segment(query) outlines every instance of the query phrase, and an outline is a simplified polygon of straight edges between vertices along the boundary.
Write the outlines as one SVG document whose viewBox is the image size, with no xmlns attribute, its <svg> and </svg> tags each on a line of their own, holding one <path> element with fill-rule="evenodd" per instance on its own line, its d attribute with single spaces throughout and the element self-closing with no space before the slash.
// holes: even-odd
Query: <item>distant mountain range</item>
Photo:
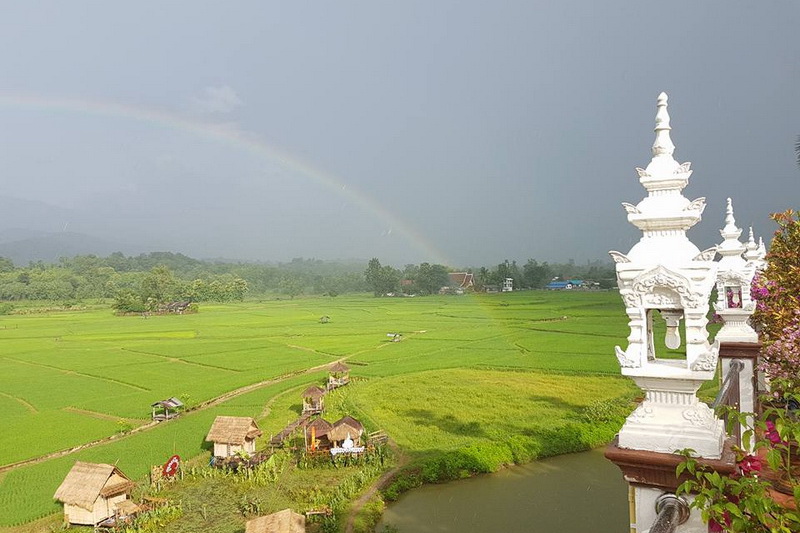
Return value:
<svg viewBox="0 0 800 533">
<path fill-rule="evenodd" d="M 104 256 L 117 251 L 130 255 L 143 252 L 145 248 L 122 242 L 113 242 L 91 234 L 90 225 L 79 212 L 41 202 L 4 196 L 0 196 L 0 256 L 8 258 L 21 267 L 32 261 L 57 262 L 62 257 L 90 254 Z"/>
<path fill-rule="evenodd" d="M 0 256 L 11 259 L 17 266 L 23 266 L 32 261 L 43 261 L 49 263 L 55 263 L 62 257 L 69 257 L 92 254 L 100 256 L 106 256 L 117 251 L 130 255 L 141 253 L 142 249 L 135 249 L 85 234 L 71 232 L 49 233 L 40 233 L 35 236 L 14 240 L 8 236 L 18 232 L 23 235 L 27 230 L 7 230 L 0 233 L 0 251 Z"/>
</svg>

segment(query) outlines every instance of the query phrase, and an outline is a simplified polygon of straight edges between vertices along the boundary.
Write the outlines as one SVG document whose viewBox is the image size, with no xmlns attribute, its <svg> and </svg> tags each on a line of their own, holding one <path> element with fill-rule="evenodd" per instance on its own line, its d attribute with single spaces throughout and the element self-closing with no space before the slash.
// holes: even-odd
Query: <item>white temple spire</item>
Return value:
<svg viewBox="0 0 800 533">
<path fill-rule="evenodd" d="M 747 247 L 738 240 L 742 232 L 742 230 L 736 226 L 735 221 L 733 207 L 731 198 L 727 198 L 727 204 L 725 222 L 726 224 L 720 233 L 724 240 L 717 248 L 717 252 L 722 256 L 720 263 L 720 269 L 740 269 L 746 264 L 742 254 L 746 251 Z"/>
<path fill-rule="evenodd" d="M 766 265 L 765 259 L 766 253 L 765 247 L 763 243 L 763 239 L 759 239 L 759 243 L 757 245 L 754 235 L 752 227 L 749 227 L 749 236 L 744 255 L 744 259 L 749 263 L 753 263 L 757 270 L 763 270 Z"/>
<path fill-rule="evenodd" d="M 663 93 L 658 96 L 653 157 L 646 169 L 637 169 L 640 181 L 648 195 L 637 204 L 623 203 L 629 222 L 642 231 L 642 237 L 627 254 L 615 251 L 610 253 L 615 262 L 619 292 L 625 304 L 630 330 L 627 347 L 616 346 L 615 351 L 624 375 L 632 377 L 646 393 L 646 399 L 627 420 L 619 434 L 618 447 L 670 454 L 676 449 L 691 448 L 701 457 L 720 458 L 724 438 L 723 424 L 708 406 L 699 401 L 695 393 L 703 381 L 714 379 L 718 357 L 718 345 L 710 345 L 706 328 L 709 297 L 715 282 L 718 265 L 713 260 L 717 247 L 702 251 L 688 239 L 686 232 L 700 220 L 705 204 L 704 197 L 691 201 L 682 194 L 692 172 L 689 163 L 679 164 L 673 157 L 674 146 L 670 138 L 670 118 L 667 112 L 667 96 Z M 682 350 L 686 357 L 678 360 L 667 357 L 667 350 Z M 661 320 L 667 334 L 663 341 L 653 333 Z M 735 238 L 730 243 L 744 250 Z"/>
<path fill-rule="evenodd" d="M 739 241 L 742 230 L 735 225 L 732 200 L 728 197 L 725 221 L 725 226 L 720 232 L 724 240 L 716 249 L 721 256 L 717 276 L 717 301 L 714 306 L 716 311 L 722 318 L 724 325 L 716 335 L 715 340 L 726 342 L 757 342 L 758 336 L 747 321 L 755 308 L 750 296 L 750 286 L 756 270 L 755 264 L 752 260 L 755 246 L 751 229 L 749 240 L 750 244 L 746 245 Z"/>
<path fill-rule="evenodd" d="M 668 96 L 665 92 L 661 92 L 658 97 L 657 102 L 656 124 L 655 129 L 656 137 L 652 149 L 652 155 L 656 157 L 664 155 L 669 156 L 673 155 L 675 148 L 670 136 L 670 117 L 667 110 L 668 104 Z"/>
</svg>

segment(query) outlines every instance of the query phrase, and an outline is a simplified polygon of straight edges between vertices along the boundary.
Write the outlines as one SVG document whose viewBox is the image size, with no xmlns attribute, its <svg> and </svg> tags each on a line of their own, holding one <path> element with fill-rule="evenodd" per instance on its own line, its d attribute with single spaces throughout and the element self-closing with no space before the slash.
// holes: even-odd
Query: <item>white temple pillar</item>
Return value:
<svg viewBox="0 0 800 533">
<path fill-rule="evenodd" d="M 670 136 L 670 119 L 667 109 L 667 94 L 661 93 L 658 98 L 654 142 L 651 161 L 645 169 L 636 169 L 648 196 L 635 205 L 623 203 L 629 221 L 643 232 L 641 239 L 628 253 L 609 252 L 616 263 L 617 281 L 629 320 L 630 331 L 627 348 L 615 347 L 623 375 L 630 376 L 645 393 L 645 399 L 627 419 L 614 443 L 607 449 L 606 456 L 618 465 L 635 492 L 636 524 L 632 529 L 641 533 L 648 532 L 656 517 L 656 500 L 665 493 L 674 492 L 679 483 L 675 476 L 675 467 L 683 458 L 674 451 L 690 448 L 707 463 L 712 463 L 721 471 L 730 471 L 733 461 L 726 446 L 723 423 L 707 405 L 698 399 L 696 393 L 703 382 L 714 379 L 719 355 L 719 343 L 709 344 L 707 327 L 710 295 L 716 280 L 717 264 L 713 261 L 717 248 L 700 251 L 686 236 L 686 231 L 701 220 L 705 199 L 688 200 L 682 193 L 692 173 L 690 163 L 678 163 L 673 156 L 675 148 Z M 696 533 L 708 531 L 698 511 L 693 511 L 676 531 Z M 664 320 L 664 338 L 656 337 L 654 323 Z"/>
</svg>

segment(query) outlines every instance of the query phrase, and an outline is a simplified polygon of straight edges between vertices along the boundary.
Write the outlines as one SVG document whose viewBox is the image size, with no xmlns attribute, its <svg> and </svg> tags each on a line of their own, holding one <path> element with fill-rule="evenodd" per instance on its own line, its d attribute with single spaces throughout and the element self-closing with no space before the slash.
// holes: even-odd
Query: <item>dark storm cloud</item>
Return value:
<svg viewBox="0 0 800 533">
<path fill-rule="evenodd" d="M 628 250 L 639 236 L 627 223 L 620 202 L 638 202 L 644 194 L 633 169 L 649 162 L 656 95 L 668 91 L 677 160 L 692 161 L 694 172 L 685 196 L 709 198 L 703 222 L 689 233 L 701 250 L 719 241 L 726 197 L 733 197 L 738 223 L 769 236 L 769 212 L 797 206 L 799 186 L 792 145 L 800 129 L 800 42 L 796 36 L 800 9 L 795 1 L 762 3 L 721 1 L 664 3 L 586 0 L 561 2 L 290 2 L 85 4 L 54 2 L 5 6 L 0 26 L 0 57 L 6 90 L 0 101 L 0 195 L 52 203 L 53 219 L 1 221 L 44 231 L 68 228 L 104 238 L 204 256 L 283 260 L 295 256 L 380 258 L 397 264 L 430 260 L 476 265 L 508 258 L 554 260 L 603 258 L 607 249 Z M 170 124 L 169 116 L 221 124 L 276 150 L 255 151 L 221 141 Z M 98 111 L 92 104 L 114 102 L 131 113 Z M 166 117 L 162 121 L 137 118 L 137 110 L 154 110 Z M 296 164 L 283 165 L 274 154 L 286 152 Z"/>
</svg>

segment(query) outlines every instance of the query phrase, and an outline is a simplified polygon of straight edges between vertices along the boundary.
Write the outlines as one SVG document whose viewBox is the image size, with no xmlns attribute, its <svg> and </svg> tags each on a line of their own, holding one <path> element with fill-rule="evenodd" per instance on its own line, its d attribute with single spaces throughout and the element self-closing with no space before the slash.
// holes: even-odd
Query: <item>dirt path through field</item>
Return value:
<svg viewBox="0 0 800 533">
<path fill-rule="evenodd" d="M 34 406 L 27 401 L 23 399 L 6 393 L 0 392 L 0 396 L 2 396 L 14 401 L 22 405 L 29 411 L 34 414 L 38 413 L 38 411 L 35 406 Z"/>
<path fill-rule="evenodd" d="M 267 386 L 279 383 L 293 377 L 322 370 L 337 362 L 342 362 L 351 356 L 346 356 L 324 364 L 297 371 L 281 376 L 242 387 L 203 402 L 186 413 L 189 414 L 216 406 L 236 397 Z M 0 466 L 0 474 L 23 466 L 41 463 L 47 460 L 61 457 L 116 440 L 126 438 L 131 435 L 151 429 L 157 426 L 160 422 L 153 421 L 137 427 L 122 435 L 114 435 L 70 448 L 53 452 L 40 456 L 9 464 Z"/>
<path fill-rule="evenodd" d="M 395 473 L 408 463 L 409 458 L 397 445 L 391 438 L 387 443 L 397 457 L 397 465 L 393 468 L 385 473 L 368 488 L 351 506 L 347 519 L 345 529 L 345 533 L 353 533 L 354 523 L 357 516 L 363 507 L 380 489 L 384 488 Z"/>
</svg>

